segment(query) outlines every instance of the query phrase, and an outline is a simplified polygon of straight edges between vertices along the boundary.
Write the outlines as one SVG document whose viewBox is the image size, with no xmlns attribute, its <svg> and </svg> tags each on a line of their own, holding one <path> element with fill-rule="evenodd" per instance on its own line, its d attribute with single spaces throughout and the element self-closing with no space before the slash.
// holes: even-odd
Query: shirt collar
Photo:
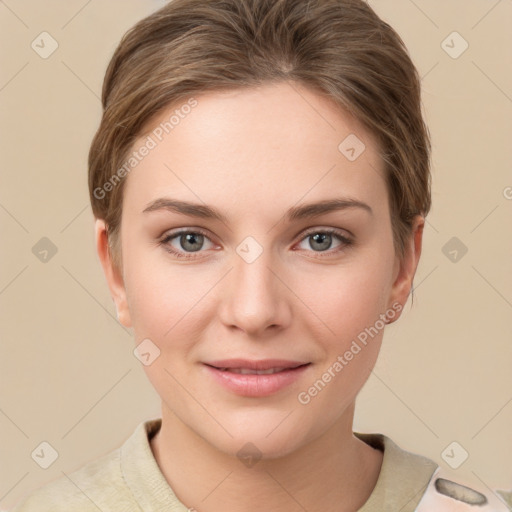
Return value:
<svg viewBox="0 0 512 512">
<path fill-rule="evenodd" d="M 402 512 L 413 512 L 421 499 L 431 477 L 438 465 L 428 458 L 403 450 L 388 437 L 378 433 L 362 433 L 354 432 L 354 435 L 367 444 L 384 452 L 380 473 L 376 485 L 369 498 L 358 512 L 379 512 L 383 510 L 398 510 Z M 140 423 L 132 434 L 121 447 L 121 471 L 125 481 L 143 511 L 188 512 L 188 508 L 180 502 L 163 475 L 154 457 L 150 444 L 151 439 L 161 427 L 161 417 Z"/>
<path fill-rule="evenodd" d="M 379 433 L 362 433 L 354 432 L 354 435 L 369 445 L 384 452 L 381 469 L 375 487 L 368 499 L 358 512 L 373 512 L 385 510 L 396 510 L 402 512 L 413 512 L 421 499 L 435 470 L 438 466 L 435 462 L 423 456 L 406 451 L 401 448 L 388 437 Z"/>
</svg>

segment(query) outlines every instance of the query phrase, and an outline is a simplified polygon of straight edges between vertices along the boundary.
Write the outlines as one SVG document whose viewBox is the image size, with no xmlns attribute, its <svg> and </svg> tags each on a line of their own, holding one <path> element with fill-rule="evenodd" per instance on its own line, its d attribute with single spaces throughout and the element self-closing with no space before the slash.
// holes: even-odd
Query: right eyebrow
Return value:
<svg viewBox="0 0 512 512">
<path fill-rule="evenodd" d="M 164 197 L 165 198 L 160 198 L 153 201 L 142 211 L 144 213 L 161 210 L 166 210 L 177 213 L 194 217 L 215 219 L 227 224 L 227 218 L 216 209 L 207 205 L 172 199 Z"/>
</svg>

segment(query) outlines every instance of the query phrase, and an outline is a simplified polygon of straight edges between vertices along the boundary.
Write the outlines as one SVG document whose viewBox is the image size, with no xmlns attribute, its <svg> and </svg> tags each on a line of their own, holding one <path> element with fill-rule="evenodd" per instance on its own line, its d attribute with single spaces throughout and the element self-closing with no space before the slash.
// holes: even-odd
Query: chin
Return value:
<svg viewBox="0 0 512 512">
<path fill-rule="evenodd" d="M 256 411 L 252 414 L 247 412 L 241 412 L 239 418 L 229 421 L 225 415 L 222 424 L 233 437 L 229 436 L 223 429 L 221 435 L 211 438 L 211 429 L 204 438 L 219 450 L 229 455 L 243 459 L 247 457 L 256 459 L 269 460 L 286 456 L 298 449 L 307 442 L 306 435 L 304 431 L 304 422 L 297 422 L 297 418 L 292 419 L 293 413 L 287 418 L 290 411 L 274 409 L 266 412 Z M 303 427 L 299 430 L 299 423 Z"/>
<path fill-rule="evenodd" d="M 216 445 L 217 449 L 225 453 L 230 456 L 238 458 L 246 467 L 251 467 L 255 465 L 260 461 L 280 459 L 292 453 L 299 448 L 298 439 L 289 437 L 285 439 L 276 437 L 275 439 L 265 438 L 266 433 L 257 439 L 250 436 L 238 436 L 228 441 L 224 440 L 220 445 Z"/>
</svg>

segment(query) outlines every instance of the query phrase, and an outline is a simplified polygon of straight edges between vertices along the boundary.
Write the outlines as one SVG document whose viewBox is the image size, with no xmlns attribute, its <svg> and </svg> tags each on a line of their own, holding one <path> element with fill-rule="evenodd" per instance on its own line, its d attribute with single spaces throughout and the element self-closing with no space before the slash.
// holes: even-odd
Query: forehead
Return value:
<svg viewBox="0 0 512 512">
<path fill-rule="evenodd" d="M 140 212 L 148 202 L 165 195 L 212 204 L 238 207 L 240 214 L 244 205 L 247 212 L 254 211 L 265 202 L 266 209 L 285 204 L 289 206 L 302 198 L 309 201 L 342 195 L 373 202 L 385 191 L 384 176 L 376 142 L 372 135 L 359 121 L 328 98 L 299 85 L 284 82 L 245 89 L 206 93 L 194 96 L 195 103 L 173 105 L 157 117 L 132 148 L 136 150 L 145 144 L 153 146 L 129 174 L 125 190 L 125 203 L 134 204 Z"/>
</svg>

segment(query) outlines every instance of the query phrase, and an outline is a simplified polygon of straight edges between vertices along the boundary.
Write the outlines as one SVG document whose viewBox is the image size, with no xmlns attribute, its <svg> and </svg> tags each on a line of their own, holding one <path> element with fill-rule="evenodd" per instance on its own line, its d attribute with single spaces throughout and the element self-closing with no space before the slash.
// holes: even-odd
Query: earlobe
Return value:
<svg viewBox="0 0 512 512">
<path fill-rule="evenodd" d="M 409 295 L 411 291 L 414 278 L 421 253 L 424 222 L 424 217 L 419 215 L 414 218 L 409 238 L 405 247 L 403 258 L 396 257 L 394 271 L 394 280 L 390 297 L 388 308 L 393 308 L 393 305 L 401 304 L 400 311 L 402 311 L 407 301 Z M 393 321 L 395 321 L 401 315 L 397 315 Z"/>
<path fill-rule="evenodd" d="M 122 275 L 121 270 L 116 268 L 113 263 L 109 247 L 108 234 L 104 219 L 95 219 L 95 233 L 96 249 L 110 292 L 112 298 L 115 304 L 118 319 L 120 323 L 126 327 L 132 327 L 131 320 L 126 297 L 126 291 Z"/>
</svg>

